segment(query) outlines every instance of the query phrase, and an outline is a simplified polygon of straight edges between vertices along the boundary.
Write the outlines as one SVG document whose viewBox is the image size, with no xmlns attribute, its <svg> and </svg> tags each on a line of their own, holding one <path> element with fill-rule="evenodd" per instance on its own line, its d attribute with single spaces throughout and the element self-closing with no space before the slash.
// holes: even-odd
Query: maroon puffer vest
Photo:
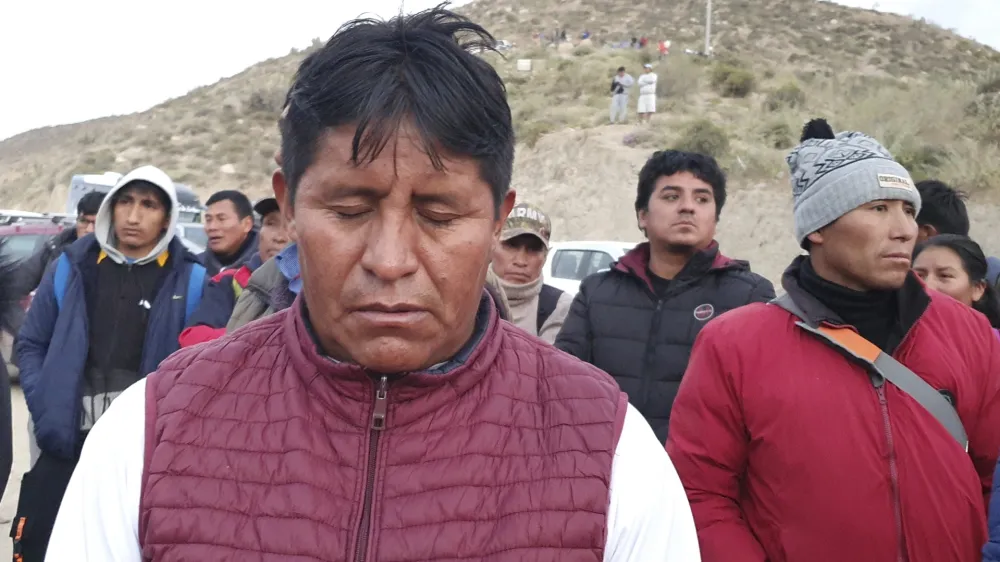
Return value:
<svg viewBox="0 0 1000 562">
<path fill-rule="evenodd" d="M 387 384 L 384 394 L 361 367 L 335 363 L 320 356 L 304 324 L 299 304 L 223 339 L 177 352 L 147 379 L 147 430 L 139 532 L 145 561 L 227 560 L 252 561 L 412 561 L 449 560 L 600 562 L 604 554 L 611 462 L 625 412 L 626 399 L 609 376 L 492 316 L 479 343 L 464 363 L 443 374 L 409 374 Z"/>
</svg>

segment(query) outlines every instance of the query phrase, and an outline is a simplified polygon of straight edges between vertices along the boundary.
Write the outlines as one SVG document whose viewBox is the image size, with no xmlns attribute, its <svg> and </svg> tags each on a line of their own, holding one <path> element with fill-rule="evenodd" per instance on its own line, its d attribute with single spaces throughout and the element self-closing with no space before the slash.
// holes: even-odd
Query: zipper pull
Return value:
<svg viewBox="0 0 1000 562">
<path fill-rule="evenodd" d="M 372 416 L 372 422 L 371 429 L 376 430 L 383 430 L 385 427 L 387 411 L 387 393 L 388 381 L 387 376 L 381 376 L 377 391 L 376 389 L 374 408 Z"/>
</svg>

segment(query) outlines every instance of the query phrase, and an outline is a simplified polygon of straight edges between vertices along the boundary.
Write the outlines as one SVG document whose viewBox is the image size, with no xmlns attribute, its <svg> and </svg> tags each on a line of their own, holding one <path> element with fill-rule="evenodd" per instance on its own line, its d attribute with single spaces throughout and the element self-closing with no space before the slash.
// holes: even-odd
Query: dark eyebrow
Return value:
<svg viewBox="0 0 1000 562">
<path fill-rule="evenodd" d="M 329 192 L 330 197 L 341 198 L 357 197 L 369 200 L 378 200 L 385 196 L 382 192 L 374 188 L 362 186 L 346 186 L 342 187 L 336 187 Z"/>
<path fill-rule="evenodd" d="M 699 194 L 713 194 L 712 190 L 704 187 L 694 188 L 694 193 Z M 680 186 L 666 185 L 661 188 L 661 191 L 682 191 L 682 188 Z"/>
<path fill-rule="evenodd" d="M 451 207 L 459 206 L 457 198 L 453 195 L 449 194 L 415 194 L 411 197 L 416 203 L 425 205 L 430 204 L 439 204 Z"/>
</svg>

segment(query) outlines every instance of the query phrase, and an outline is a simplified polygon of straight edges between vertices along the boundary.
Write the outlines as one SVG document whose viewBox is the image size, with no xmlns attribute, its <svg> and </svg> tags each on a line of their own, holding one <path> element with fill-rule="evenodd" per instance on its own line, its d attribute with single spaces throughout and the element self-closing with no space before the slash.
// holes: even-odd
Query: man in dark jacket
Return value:
<svg viewBox="0 0 1000 562">
<path fill-rule="evenodd" d="M 772 304 L 754 304 L 724 315 L 704 328 L 691 354 L 688 369 L 674 405 L 667 448 L 685 485 L 695 518 L 704 562 L 841 562 L 845 561 L 978 562 L 987 536 L 984 497 L 988 497 L 1000 443 L 1000 343 L 986 318 L 958 301 L 926 288 L 910 269 L 922 201 L 908 174 L 875 139 L 855 133 L 842 133 L 832 138 L 809 138 L 790 154 L 796 239 L 809 255 L 796 257 L 782 279 L 786 294 Z"/>
<path fill-rule="evenodd" d="M 105 196 L 103 192 L 93 191 L 82 196 L 77 205 L 78 213 L 74 229 L 67 229 L 42 243 L 32 256 L 23 262 L 18 269 L 18 274 L 21 279 L 20 285 L 28 292 L 38 287 L 48 266 L 57 259 L 62 252 L 77 240 L 93 232 L 97 213 Z"/>
<path fill-rule="evenodd" d="M 273 196 L 259 200 L 252 209 L 261 217 L 261 227 L 259 235 L 259 252 L 238 269 L 226 269 L 214 276 L 206 287 L 204 297 L 178 340 L 182 348 L 215 339 L 224 335 L 235 305 L 242 292 L 246 289 L 253 273 L 264 263 L 279 254 L 288 244 L 289 239 L 285 223 L 277 201 Z"/>
<path fill-rule="evenodd" d="M 725 175 L 711 156 L 670 150 L 655 153 L 641 169 L 635 205 L 639 226 L 649 241 L 636 247 L 606 272 L 593 275 L 583 281 L 555 345 L 613 375 L 634 406 L 647 418 L 661 442 L 665 441 L 672 403 L 683 375 L 694 340 L 706 322 L 728 310 L 754 302 L 766 302 L 774 297 L 773 285 L 766 279 L 751 272 L 748 263 L 723 257 L 714 239 L 716 226 L 726 198 Z"/>
<path fill-rule="evenodd" d="M 15 548 L 28 553 L 23 560 L 31 561 L 44 552 L 58 505 L 89 430 L 124 389 L 154 370 L 160 362 L 178 348 L 177 338 L 200 298 L 205 276 L 205 269 L 174 235 L 179 209 L 173 184 L 167 175 L 155 167 L 145 166 L 128 173 L 108 194 L 98 212 L 94 234 L 83 237 L 66 249 L 46 274 L 35 295 L 17 342 L 21 380 L 41 455 L 24 480 L 15 525 Z"/>
<path fill-rule="evenodd" d="M 207 201 L 204 216 L 206 235 L 208 239 L 208 248 L 199 256 L 212 277 L 225 269 L 238 269 L 255 255 L 258 249 L 258 233 L 254 226 L 253 209 L 250 201 L 245 194 L 235 190 L 224 190 L 214 193 Z"/>
</svg>

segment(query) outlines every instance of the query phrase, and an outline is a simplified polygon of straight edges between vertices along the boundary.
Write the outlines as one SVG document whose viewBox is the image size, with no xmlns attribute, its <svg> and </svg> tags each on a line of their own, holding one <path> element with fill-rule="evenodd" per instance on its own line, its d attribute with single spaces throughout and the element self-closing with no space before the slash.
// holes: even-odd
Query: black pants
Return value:
<svg viewBox="0 0 1000 562">
<path fill-rule="evenodd" d="M 44 562 L 47 546 L 61 502 L 74 469 L 79 459 L 79 454 L 72 460 L 61 459 L 43 451 L 33 468 L 23 476 L 16 515 L 13 521 L 10 535 L 13 540 L 13 562 Z"/>
</svg>

